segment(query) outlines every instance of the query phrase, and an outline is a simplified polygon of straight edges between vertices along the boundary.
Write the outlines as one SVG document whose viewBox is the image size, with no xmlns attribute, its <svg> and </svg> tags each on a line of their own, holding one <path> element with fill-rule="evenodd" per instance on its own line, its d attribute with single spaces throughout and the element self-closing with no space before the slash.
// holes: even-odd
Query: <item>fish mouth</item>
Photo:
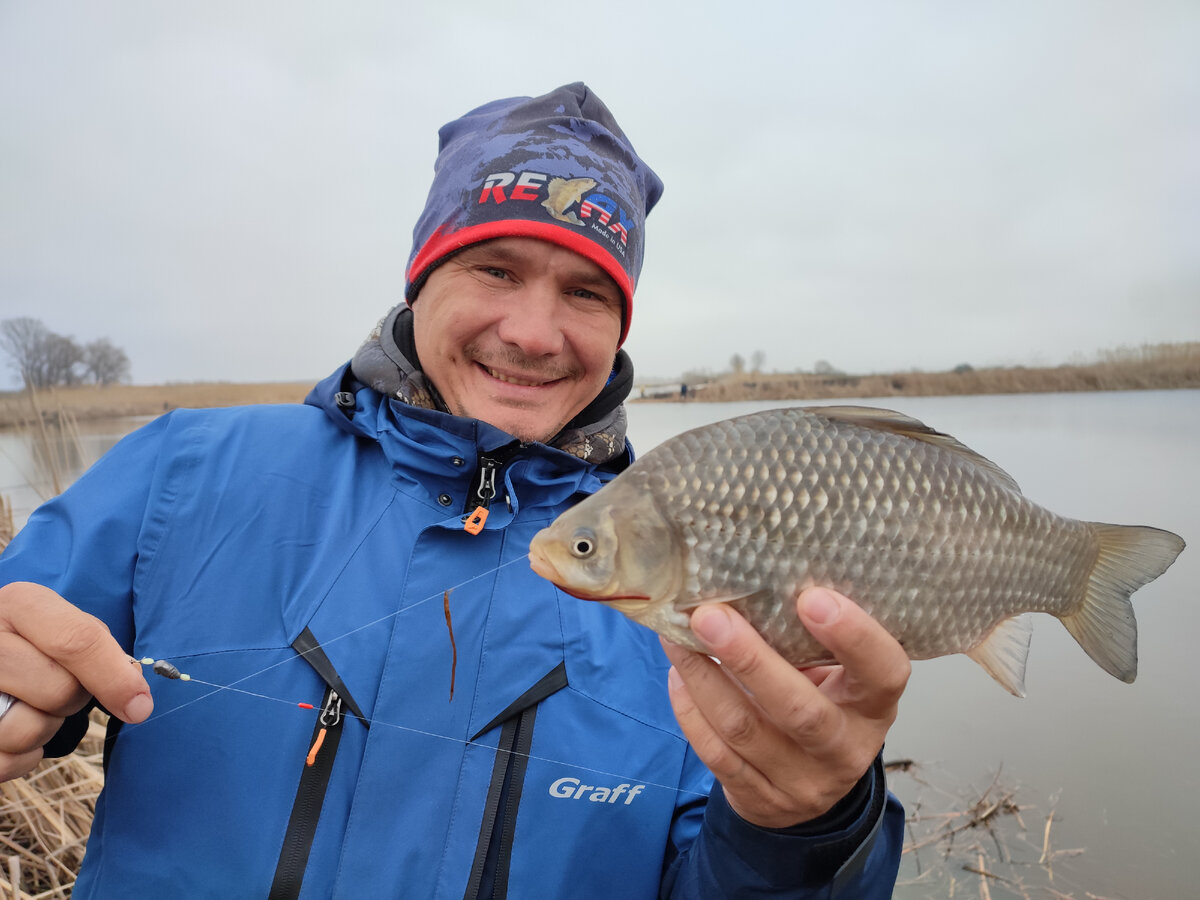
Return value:
<svg viewBox="0 0 1200 900">
<path fill-rule="evenodd" d="M 561 577 L 557 570 L 537 546 L 535 537 L 535 541 L 531 544 L 529 556 L 530 566 L 535 573 L 547 580 L 557 585 L 557 580 Z"/>
<path fill-rule="evenodd" d="M 627 607 L 635 609 L 650 603 L 650 596 L 634 594 L 622 595 L 604 595 L 590 594 L 581 590 L 560 585 L 556 583 L 556 587 L 571 596 L 586 601 L 610 603 L 621 608 Z"/>
<path fill-rule="evenodd" d="M 550 560 L 535 546 L 531 546 L 529 558 L 531 570 L 553 584 L 560 590 L 577 599 L 593 602 L 608 602 L 619 606 L 626 605 L 638 607 L 650 601 L 650 596 L 633 594 L 627 595 L 604 595 L 588 592 L 582 589 L 563 584 L 561 575 Z"/>
</svg>

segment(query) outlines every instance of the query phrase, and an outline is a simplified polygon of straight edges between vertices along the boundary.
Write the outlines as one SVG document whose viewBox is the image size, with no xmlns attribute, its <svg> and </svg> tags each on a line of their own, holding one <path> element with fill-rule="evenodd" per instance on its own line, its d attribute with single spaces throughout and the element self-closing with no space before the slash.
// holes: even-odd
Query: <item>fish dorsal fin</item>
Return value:
<svg viewBox="0 0 1200 900">
<path fill-rule="evenodd" d="M 1018 697 L 1024 697 L 1024 677 L 1028 652 L 1032 634 L 1031 615 L 1024 614 L 1000 622 L 981 643 L 966 652 L 967 656 L 984 668 L 990 675 L 1011 693 Z"/>
<path fill-rule="evenodd" d="M 849 405 L 837 406 L 805 407 L 805 412 L 835 421 L 892 433 L 915 440 L 921 441 L 964 457 L 994 477 L 1006 487 L 1020 494 L 1020 489 L 1014 478 L 993 462 L 949 435 L 935 430 L 917 419 L 889 409 Z"/>
</svg>

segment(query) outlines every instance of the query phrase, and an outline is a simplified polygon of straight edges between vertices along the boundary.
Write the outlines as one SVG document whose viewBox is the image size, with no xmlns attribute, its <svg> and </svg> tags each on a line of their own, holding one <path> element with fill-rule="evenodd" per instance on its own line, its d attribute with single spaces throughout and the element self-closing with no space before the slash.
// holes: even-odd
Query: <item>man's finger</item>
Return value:
<svg viewBox="0 0 1200 900">
<path fill-rule="evenodd" d="M 39 764 L 43 757 L 43 752 L 40 747 L 23 754 L 13 755 L 0 753 L 0 783 L 29 774 Z"/>
<path fill-rule="evenodd" d="M 774 722 L 783 727 L 792 737 L 813 745 L 821 745 L 841 728 L 836 708 L 811 680 L 776 653 L 742 616 L 722 603 L 696 608 L 691 617 L 692 629 L 722 663 L 720 668 L 752 694 Z"/>
<path fill-rule="evenodd" d="M 9 755 L 22 755 L 42 748 L 54 735 L 62 724 L 63 718 L 46 714 L 18 700 L 0 721 L 0 754 Z"/>
<path fill-rule="evenodd" d="M 719 667 L 706 657 L 664 641 L 664 649 L 674 664 L 668 678 L 670 701 L 681 728 L 696 754 L 724 787 L 727 801 L 743 817 L 769 827 L 783 827 L 794 824 L 805 816 L 797 811 L 792 798 L 774 782 L 766 770 L 781 771 L 795 762 L 788 754 L 788 743 L 782 735 L 757 715 L 751 698 L 719 671 Z M 689 670 L 693 679 L 705 685 L 706 694 L 694 693 L 680 670 L 681 666 Z"/>
<path fill-rule="evenodd" d="M 854 705 L 866 714 L 884 714 L 895 706 L 905 687 L 911 670 L 911 664 L 902 647 L 883 627 L 858 606 L 840 594 L 823 588 L 809 588 L 801 593 L 797 601 L 797 611 L 802 623 L 822 645 L 828 649 L 844 669 L 837 683 L 843 695 L 835 698 L 839 702 Z"/>
<path fill-rule="evenodd" d="M 766 759 L 784 751 L 782 735 L 766 719 L 755 701 L 715 663 L 706 656 L 663 641 L 664 650 L 674 666 L 674 680 L 670 681 L 672 705 L 693 746 L 718 777 L 735 775 L 743 765 L 743 752 L 749 748 Z M 707 752 L 700 752 L 702 746 L 711 747 Z"/>
<path fill-rule="evenodd" d="M 674 712 L 682 730 L 698 756 L 718 778 L 736 776 L 743 762 L 729 751 L 728 747 L 705 717 L 676 667 L 672 666 L 668 675 L 669 698 Z M 664 643 L 669 656 L 678 654 L 680 659 L 688 651 Z"/>
<path fill-rule="evenodd" d="M 19 696 L 26 704 L 56 716 L 67 716 L 81 709 L 88 701 L 90 694 L 68 670 L 53 660 L 20 635 L 12 632 L 0 632 L 0 691 Z"/>
<path fill-rule="evenodd" d="M 100 620 L 76 608 L 50 589 L 32 583 L 16 583 L 0 588 L 0 629 L 15 632 L 25 638 L 34 648 L 60 665 L 108 710 L 126 722 L 141 722 L 151 713 L 153 705 L 149 688 L 138 666 L 134 665 Z M 11 693 L 21 697 L 22 691 L 17 686 Z"/>
</svg>

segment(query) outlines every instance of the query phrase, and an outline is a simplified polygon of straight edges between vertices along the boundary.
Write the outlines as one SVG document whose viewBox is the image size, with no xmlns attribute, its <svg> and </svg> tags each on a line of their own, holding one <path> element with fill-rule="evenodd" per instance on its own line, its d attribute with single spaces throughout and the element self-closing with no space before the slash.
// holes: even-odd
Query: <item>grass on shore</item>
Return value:
<svg viewBox="0 0 1200 900">
<path fill-rule="evenodd" d="M 965 366 L 950 372 L 926 372 L 918 371 L 863 375 L 790 373 L 786 374 L 737 373 L 718 376 L 704 386 L 689 392 L 688 401 L 710 402 L 764 400 L 822 399 L 901 396 L 938 396 L 1091 391 L 1189 389 L 1200 388 L 1200 342 L 1146 346 L 1103 353 L 1098 362 L 1039 368 L 1013 367 L 975 369 Z"/>
<path fill-rule="evenodd" d="M 205 382 L 158 385 L 117 385 L 101 387 L 91 385 L 43 389 L 37 393 L 52 420 L 61 409 L 77 420 L 157 415 L 175 408 L 210 408 L 265 403 L 300 403 L 316 381 L 297 383 L 251 383 Z M 0 427 L 26 427 L 35 422 L 28 391 L 0 392 Z"/>
</svg>

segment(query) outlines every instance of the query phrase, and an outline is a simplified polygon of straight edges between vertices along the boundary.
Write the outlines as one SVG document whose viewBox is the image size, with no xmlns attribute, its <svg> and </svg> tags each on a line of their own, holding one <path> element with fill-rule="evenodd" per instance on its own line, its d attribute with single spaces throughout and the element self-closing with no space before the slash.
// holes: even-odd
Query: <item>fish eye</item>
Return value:
<svg viewBox="0 0 1200 900">
<path fill-rule="evenodd" d="M 570 543 L 570 551 L 575 558 L 586 559 L 594 553 L 596 548 L 596 544 L 595 535 L 589 529 L 581 529 L 574 534 Z"/>
</svg>

